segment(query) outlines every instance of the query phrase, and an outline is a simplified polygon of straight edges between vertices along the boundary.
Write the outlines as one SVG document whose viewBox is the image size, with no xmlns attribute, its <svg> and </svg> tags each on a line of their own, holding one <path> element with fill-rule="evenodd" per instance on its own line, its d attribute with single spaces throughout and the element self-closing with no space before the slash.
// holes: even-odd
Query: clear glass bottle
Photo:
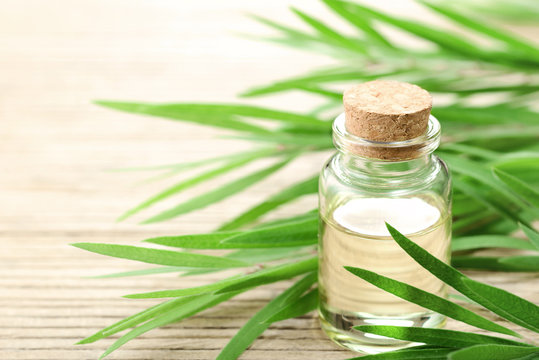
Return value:
<svg viewBox="0 0 539 360">
<path fill-rule="evenodd" d="M 340 345 L 364 353 L 376 353 L 406 347 L 412 344 L 371 334 L 362 333 L 351 328 L 358 325 L 387 325 L 433 327 L 442 327 L 445 321 L 444 317 L 388 293 L 349 273 L 342 266 L 352 266 L 366 269 L 412 285 L 440 296 L 446 296 L 446 288 L 443 283 L 419 265 L 396 244 L 385 227 L 385 221 L 442 260 L 449 263 L 451 228 L 451 190 L 449 173 L 446 165 L 432 153 L 439 146 L 441 130 L 439 123 L 432 115 L 428 118 L 427 130 L 423 135 L 406 141 L 379 142 L 363 139 L 348 132 L 345 123 L 345 114 L 341 114 L 333 123 L 333 139 L 338 152 L 328 160 L 321 173 L 319 193 L 320 224 L 319 239 L 319 314 L 322 327 L 331 339 Z"/>
</svg>

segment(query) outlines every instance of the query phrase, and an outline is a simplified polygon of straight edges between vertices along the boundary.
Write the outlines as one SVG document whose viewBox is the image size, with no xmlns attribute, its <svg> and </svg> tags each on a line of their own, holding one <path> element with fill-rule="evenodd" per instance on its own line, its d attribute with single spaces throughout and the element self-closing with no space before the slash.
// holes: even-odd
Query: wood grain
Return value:
<svg viewBox="0 0 539 360">
<path fill-rule="evenodd" d="M 152 173 L 113 173 L 105 170 L 115 167 L 152 165 L 194 160 L 209 156 L 248 149 L 249 143 L 221 139 L 226 131 L 107 111 L 91 104 L 94 98 L 158 101 L 234 101 L 234 95 L 251 86 L 303 72 L 308 67 L 330 64 L 328 58 L 253 42 L 229 35 L 233 32 L 264 33 L 263 29 L 244 17 L 243 12 L 256 12 L 286 21 L 293 21 L 284 0 L 268 2 L 206 0 L 202 2 L 103 0 L 55 1 L 5 0 L 0 13 L 0 231 L 0 359 L 96 359 L 114 339 L 104 340 L 91 345 L 77 346 L 73 343 L 116 321 L 157 302 L 121 298 L 128 293 L 166 289 L 206 283 L 219 279 L 218 273 L 184 280 L 171 275 L 99 280 L 85 277 L 149 267 L 92 254 L 70 247 L 69 243 L 85 241 L 132 244 L 151 236 L 208 231 L 291 182 L 299 174 L 316 174 L 326 154 L 290 164 L 284 171 L 251 188 L 247 192 L 203 210 L 163 224 L 141 226 L 136 223 L 161 209 L 243 174 L 239 172 L 187 192 L 126 223 L 114 223 L 115 218 L 139 201 L 191 173 L 149 184 L 139 184 Z M 285 282 L 257 289 L 185 321 L 152 331 L 112 354 L 110 359 L 214 359 L 218 352 L 250 316 L 286 287 Z M 331 344 L 321 332 L 313 314 L 275 324 L 243 355 L 241 359 L 345 359 L 354 355 Z M 475 273 L 473 277 L 493 283 L 530 299 L 537 299 L 537 278 L 529 274 L 495 274 Z M 285 108 L 309 109 L 314 99 L 290 93 L 285 107 L 281 97 L 262 99 L 259 103 Z M 280 209 L 275 216 L 292 214 L 317 206 L 312 196 Z M 306 0 L 293 3 L 312 12 L 321 12 L 322 6 Z M 450 321 L 449 328 L 466 328 Z"/>
</svg>

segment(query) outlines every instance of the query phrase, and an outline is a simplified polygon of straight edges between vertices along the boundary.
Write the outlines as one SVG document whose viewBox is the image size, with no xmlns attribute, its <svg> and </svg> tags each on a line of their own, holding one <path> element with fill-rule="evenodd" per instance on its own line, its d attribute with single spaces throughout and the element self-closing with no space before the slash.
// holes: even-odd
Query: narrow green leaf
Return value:
<svg viewBox="0 0 539 360">
<path fill-rule="evenodd" d="M 318 192 L 318 176 L 315 176 L 306 180 L 296 183 L 289 187 L 284 189 L 268 198 L 261 203 L 251 208 L 237 217 L 221 226 L 218 230 L 221 231 L 225 231 L 234 230 L 249 224 L 282 205 L 305 195 Z"/>
<path fill-rule="evenodd" d="M 210 104 L 192 103 L 158 104 L 119 102 L 98 101 L 97 104 L 111 108 L 127 112 L 151 115 L 179 120 L 192 121 L 204 124 L 259 133 L 268 133 L 266 129 L 237 120 L 241 117 L 257 118 L 267 120 L 272 120 L 309 128 L 327 128 L 327 123 L 312 116 L 285 111 L 275 110 L 252 105 L 236 104 Z"/>
<path fill-rule="evenodd" d="M 227 268 L 248 266 L 249 264 L 242 261 L 215 256 L 165 250 L 139 247 L 127 245 L 123 245 L 96 243 L 76 243 L 72 245 L 78 248 L 104 255 L 154 264 L 170 266 L 209 268 Z"/>
<path fill-rule="evenodd" d="M 539 233 L 533 229 L 525 225 L 521 224 L 519 224 L 520 227 L 529 239 L 531 243 L 533 243 L 536 249 L 539 250 Z"/>
<path fill-rule="evenodd" d="M 180 299 L 172 299 L 151 307 L 140 312 L 123 319 L 116 323 L 103 329 L 88 337 L 78 342 L 77 344 L 86 344 L 94 342 L 107 337 L 116 333 L 135 326 L 169 310 L 180 306 L 193 300 L 189 298 L 182 298 Z"/>
<path fill-rule="evenodd" d="M 402 249 L 406 251 L 412 258 L 432 274 L 464 295 L 486 308 L 510 321 L 534 331 L 539 331 L 539 307 L 528 301 L 504 290 L 472 280 L 457 270 L 438 259 L 400 233 L 388 224 L 386 224 L 388 229 L 392 236 Z"/>
<path fill-rule="evenodd" d="M 464 158 L 453 155 L 445 154 L 442 160 L 447 161 L 451 170 L 468 176 L 490 187 L 509 199 L 522 206 L 527 206 L 521 200 L 511 193 L 508 189 L 495 179 L 492 173 L 486 169 L 480 164 L 476 162 L 464 159 Z"/>
<path fill-rule="evenodd" d="M 294 145 L 304 147 L 308 147 L 311 149 L 328 149 L 332 147 L 332 142 L 331 137 L 327 134 L 321 135 L 307 135 L 305 134 L 299 137 L 297 135 L 278 132 L 260 135 L 258 134 L 250 135 L 238 135 L 226 136 L 227 139 L 235 139 L 246 140 L 260 143 L 260 142 L 284 145 Z M 328 128 L 328 132 L 329 134 L 329 126 Z"/>
<path fill-rule="evenodd" d="M 443 15 L 459 24 L 477 32 L 485 35 L 491 38 L 499 40 L 505 43 L 514 50 L 520 51 L 527 55 L 539 58 L 539 52 L 536 47 L 530 44 L 526 41 L 515 36 L 509 33 L 507 29 L 499 30 L 500 28 L 488 24 L 484 21 L 479 22 L 470 17 L 467 16 L 460 12 L 454 10 L 449 6 L 443 5 L 439 1 L 435 4 L 432 2 L 423 0 L 422 3 L 437 12 Z"/>
<path fill-rule="evenodd" d="M 253 248 L 292 247 L 303 245 L 309 245 L 317 243 L 318 220 L 315 216 L 304 219 L 244 231 L 231 231 L 202 234 L 175 236 L 168 236 L 153 238 L 144 241 L 172 247 L 199 249 L 220 249 Z"/>
<path fill-rule="evenodd" d="M 272 20 L 253 14 L 248 14 L 251 18 L 267 26 L 277 30 L 281 32 L 286 35 L 290 39 L 296 39 L 308 41 L 312 41 L 317 42 L 318 40 L 316 37 L 301 31 L 297 30 L 285 25 L 280 24 Z"/>
<path fill-rule="evenodd" d="M 337 46 L 341 46 L 346 49 L 352 51 L 358 52 L 364 54 L 368 53 L 365 47 L 364 41 L 357 39 L 352 39 L 339 33 L 339 32 L 331 28 L 325 24 L 309 15 L 295 8 L 291 10 L 305 22 L 318 32 L 321 37 L 327 41 L 332 43 Z"/>
<path fill-rule="evenodd" d="M 440 48 L 452 53 L 460 55 L 468 59 L 478 59 L 489 62 L 496 63 L 516 65 L 518 64 L 529 67 L 536 67 L 537 63 L 534 59 L 522 58 L 520 54 L 506 54 L 498 52 L 483 50 L 478 44 L 471 42 L 464 38 L 447 31 L 434 29 L 432 26 L 425 25 L 415 21 L 403 19 L 380 12 L 368 7 L 356 3 L 345 1 L 341 1 L 346 4 L 354 16 L 364 18 L 369 20 L 376 19 L 438 45 Z"/>
<path fill-rule="evenodd" d="M 164 236 L 143 240 L 147 242 L 172 247 L 194 249 L 226 249 L 237 248 L 239 247 L 223 244 L 220 242 L 225 239 L 242 233 L 238 231 L 231 231 L 227 232 L 221 232 L 202 234 L 194 234 L 174 236 Z"/>
<path fill-rule="evenodd" d="M 247 287 L 253 287 L 258 286 L 272 282 L 274 282 L 276 277 L 279 281 L 280 279 L 278 278 L 279 274 L 283 278 L 290 278 L 297 275 L 310 271 L 316 270 L 318 267 L 318 258 L 310 258 L 300 262 L 291 264 L 287 264 L 288 266 L 284 275 L 281 275 L 282 271 L 281 268 L 278 274 L 272 273 L 271 276 L 267 275 L 267 274 L 260 277 L 254 277 L 246 279 L 240 283 L 231 284 L 222 288 L 216 292 L 217 294 L 226 292 L 233 291 Z"/>
<path fill-rule="evenodd" d="M 345 81 L 349 82 L 353 81 L 357 82 L 358 80 L 367 81 L 385 77 L 391 77 L 397 75 L 409 73 L 415 70 L 405 69 L 389 70 L 377 72 L 356 70 L 352 70 L 349 67 L 345 68 L 337 68 L 330 71 L 311 73 L 301 76 L 279 81 L 272 84 L 253 88 L 241 94 L 242 97 L 247 97 L 264 95 L 302 88 L 311 85 L 317 85 L 323 83 L 332 83 Z"/>
<path fill-rule="evenodd" d="M 269 318 L 264 321 L 267 323 L 272 323 L 281 321 L 302 316 L 314 310 L 318 307 L 318 289 L 313 289 L 301 297 L 291 303 L 280 311 L 275 314 Z"/>
<path fill-rule="evenodd" d="M 463 153 L 478 157 L 489 160 L 496 160 L 500 157 L 500 153 L 495 151 L 490 150 L 479 147 L 463 144 L 455 143 L 448 143 L 441 146 L 440 150 L 444 151 L 449 150 L 454 151 L 458 153 Z"/>
<path fill-rule="evenodd" d="M 159 268 L 154 268 L 138 270 L 124 272 L 120 272 L 103 275 L 90 277 L 91 278 L 113 278 L 122 277 L 139 276 L 157 274 L 175 272 L 180 272 L 192 269 L 188 267 L 157 267 Z"/>
<path fill-rule="evenodd" d="M 483 329 L 510 335 L 517 335 L 515 332 L 491 321 L 463 307 L 438 296 L 402 282 L 395 280 L 389 278 L 364 269 L 349 266 L 345 266 L 346 270 L 379 288 L 410 302 L 468 324 Z"/>
<path fill-rule="evenodd" d="M 493 247 L 518 249 L 531 250 L 535 249 L 532 243 L 522 239 L 501 235 L 478 235 L 476 236 L 472 236 L 453 238 L 451 244 L 452 251 L 473 250 L 471 249 L 489 248 Z"/>
<path fill-rule="evenodd" d="M 247 262 L 253 265 L 257 265 L 268 262 L 285 259 L 298 259 L 307 257 L 312 255 L 313 250 L 309 251 L 309 247 L 300 247 L 273 248 L 251 249 L 241 249 L 224 255 L 224 257 L 235 259 Z M 222 269 L 189 269 L 180 276 L 190 276 L 204 274 L 221 271 Z"/>
<path fill-rule="evenodd" d="M 134 299 L 174 297 L 203 294 L 212 292 L 221 293 L 225 293 L 241 289 L 245 289 L 282 280 L 291 278 L 317 269 L 317 258 L 310 258 L 305 260 L 270 267 L 248 274 L 238 275 L 206 285 L 191 288 L 171 290 L 167 290 L 136 294 L 126 295 L 125 297 Z"/>
<path fill-rule="evenodd" d="M 453 222 L 452 226 L 452 230 L 453 234 L 458 235 L 472 233 L 477 230 L 492 223 L 492 222 L 500 219 L 500 216 L 489 208 L 488 209 L 482 210 L 474 214 L 470 214 L 464 217 L 460 218 Z"/>
<path fill-rule="evenodd" d="M 361 326 L 355 326 L 354 329 L 367 333 L 379 335 L 406 341 L 418 342 L 445 347 L 465 347 L 480 344 L 500 344 L 524 346 L 530 346 L 516 341 L 491 336 L 483 335 L 467 332 L 456 331 L 444 329 L 412 327 L 374 325 L 363 325 Z"/>
<path fill-rule="evenodd" d="M 317 243 L 318 227 L 318 219 L 312 220 L 305 220 L 272 227 L 267 227 L 249 231 L 221 240 L 221 244 L 244 245 L 251 248 L 260 247 L 264 248 L 279 247 L 290 247 L 304 245 L 311 245 Z"/>
<path fill-rule="evenodd" d="M 354 16 L 350 13 L 345 4 L 339 1 L 331 0 L 323 0 L 325 4 L 329 7 L 336 13 L 360 30 L 371 39 L 380 45 L 386 47 L 391 48 L 395 47 L 383 36 L 377 31 L 373 28 L 371 22 L 364 18 L 360 17 Z"/>
<path fill-rule="evenodd" d="M 170 187 L 147 200 L 135 207 L 129 210 L 119 217 L 116 221 L 121 221 L 159 202 L 168 198 L 173 195 L 177 194 L 186 189 L 226 173 L 247 164 L 256 159 L 278 153 L 276 150 L 265 150 L 261 151 L 246 154 L 241 158 L 230 161 L 219 167 L 203 173 L 187 180 L 178 183 Z"/>
<path fill-rule="evenodd" d="M 526 140 L 532 143 L 536 142 L 539 131 L 539 127 L 535 126 L 519 127 L 512 125 L 508 125 L 506 126 L 494 126 L 490 127 L 482 126 L 478 126 L 474 128 L 469 128 L 458 134 L 452 134 L 452 140 L 462 142 L 472 142 L 476 143 L 480 142 L 482 146 L 489 148 L 493 146 L 499 146 L 501 141 L 506 143 L 510 141 L 509 146 L 510 148 L 521 147 Z M 493 144 L 492 142 L 496 140 Z"/>
<path fill-rule="evenodd" d="M 511 220 L 515 223 L 523 222 L 529 225 L 529 221 L 525 218 L 521 212 L 511 211 L 509 206 L 507 205 L 507 201 L 502 202 L 495 196 L 493 196 L 482 188 L 477 186 L 473 186 L 468 183 L 458 178 L 453 178 L 453 182 L 454 188 L 463 192 L 484 205 L 506 218 Z"/>
<path fill-rule="evenodd" d="M 277 171 L 283 167 L 292 160 L 292 156 L 285 159 L 285 160 L 231 182 L 216 189 L 207 192 L 190 200 L 189 200 L 146 220 L 142 223 L 152 223 L 167 220 L 192 211 L 203 208 L 209 205 L 222 200 L 237 193 L 258 182 Z"/>
<path fill-rule="evenodd" d="M 423 348 L 423 346 L 417 346 L 410 348 L 387 352 L 376 354 L 357 357 L 351 358 L 346 360 L 443 360 L 447 359 L 447 354 L 455 350 L 451 348 Z"/>
<path fill-rule="evenodd" d="M 292 303 L 297 299 L 315 283 L 317 278 L 315 273 L 311 273 L 300 280 L 271 301 L 262 309 L 253 316 L 250 319 L 238 332 L 223 349 L 215 360 L 223 360 L 236 359 L 248 348 L 251 343 L 267 329 L 271 325 L 265 321 L 282 310 L 285 307 Z"/>
<path fill-rule="evenodd" d="M 192 316 L 208 308 L 212 307 L 233 297 L 239 294 L 239 292 L 234 293 L 230 293 L 217 296 L 213 295 L 204 295 L 192 297 L 187 301 L 178 306 L 158 315 L 158 316 L 123 335 L 117 340 L 101 355 L 100 359 L 102 359 L 129 341 L 155 328 L 179 321 Z"/>
<path fill-rule="evenodd" d="M 94 101 L 98 105 L 125 112 L 160 117 L 175 120 L 185 121 L 205 125 L 233 130 L 257 133 L 265 133 L 269 131 L 261 127 L 252 125 L 242 121 L 232 115 L 223 113 L 218 115 L 216 112 L 204 114 L 200 109 L 192 108 L 189 105 L 200 105 L 198 104 L 154 104 L 127 102 L 103 101 Z"/>
<path fill-rule="evenodd" d="M 347 7 L 351 15 L 368 21 L 375 19 L 396 27 L 436 44 L 442 48 L 459 54 L 474 58 L 480 58 L 484 57 L 481 51 L 475 46 L 464 39 L 453 34 L 438 30 L 432 28 L 415 21 L 406 20 L 391 16 L 368 7 L 347 1 L 343 1 L 337 0 Z"/>
<path fill-rule="evenodd" d="M 467 269 L 479 269 L 495 271 L 520 272 L 524 272 L 539 271 L 539 256 L 520 256 L 498 257 L 476 256 L 453 256 L 451 264 L 455 267 Z"/>
<path fill-rule="evenodd" d="M 485 344 L 483 345 L 476 345 L 451 352 L 448 357 L 449 360 L 513 360 L 527 355 L 534 354 L 539 358 L 539 347 L 517 346 L 493 344 Z"/>
<path fill-rule="evenodd" d="M 502 181 L 524 200 L 536 207 L 539 207 L 539 192 L 531 187 L 527 184 L 519 179 L 497 168 L 493 168 L 492 170 L 496 177 Z"/>
</svg>

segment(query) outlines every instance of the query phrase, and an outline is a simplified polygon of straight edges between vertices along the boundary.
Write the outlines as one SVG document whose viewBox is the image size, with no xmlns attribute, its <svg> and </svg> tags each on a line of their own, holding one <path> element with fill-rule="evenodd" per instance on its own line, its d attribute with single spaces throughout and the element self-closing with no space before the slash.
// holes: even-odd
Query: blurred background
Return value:
<svg viewBox="0 0 539 360">
<path fill-rule="evenodd" d="M 235 100 L 237 94 L 253 86 L 300 74 L 316 67 L 334 65 L 335 59 L 328 56 L 254 40 L 247 37 L 273 34 L 271 30 L 245 15 L 251 12 L 301 28 L 307 28 L 288 8 L 294 6 L 323 19 L 337 28 L 351 33 L 350 26 L 339 19 L 320 2 L 279 0 L 268 2 L 207 0 L 202 2 L 182 1 L 77 1 L 3 0 L 0 15 L 0 81 L 1 149 L 0 153 L 1 185 L 0 229 L 4 231 L 24 231 L 123 229 L 132 228 L 130 224 L 115 225 L 113 220 L 125 210 L 165 186 L 166 182 L 134 186 L 147 175 L 138 173 L 112 173 L 103 171 L 110 168 L 164 164 L 191 160 L 248 147 L 247 143 L 214 138 L 226 131 L 154 118 L 125 114 L 101 108 L 92 104 L 95 99 L 159 102 L 181 102 L 186 101 L 227 102 Z M 226 201 L 199 213 L 156 226 L 194 232 L 193 223 L 217 224 L 211 219 L 231 207 L 240 211 L 261 198 L 255 195 L 276 179 L 269 179 L 253 188 L 254 197 Z M 302 110 L 312 109 L 321 99 L 294 92 L 256 99 L 256 103 L 270 105 L 281 109 Z M 426 10 L 411 1 L 387 1 L 362 2 L 393 13 L 429 20 Z M 538 30 L 527 22 L 515 22 L 511 29 L 525 37 L 534 38 Z M 308 166 L 304 162 L 305 171 L 316 172 L 321 162 L 316 161 Z M 400 35 L 403 42 L 412 42 L 411 37 Z M 439 17 L 432 20 L 436 28 L 440 25 Z"/>
</svg>

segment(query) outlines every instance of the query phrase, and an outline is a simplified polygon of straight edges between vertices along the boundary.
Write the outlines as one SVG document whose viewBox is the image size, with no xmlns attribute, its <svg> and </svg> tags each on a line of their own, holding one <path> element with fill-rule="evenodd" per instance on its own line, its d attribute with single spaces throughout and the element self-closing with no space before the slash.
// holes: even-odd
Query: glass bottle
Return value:
<svg viewBox="0 0 539 360">
<path fill-rule="evenodd" d="M 361 325 L 386 325 L 432 327 L 442 327 L 446 321 L 443 316 L 406 301 L 374 286 L 348 272 L 343 266 L 359 267 L 404 282 L 440 296 L 446 297 L 446 286 L 413 260 L 391 237 L 385 226 L 385 221 L 444 262 L 449 262 L 451 229 L 451 190 L 449 173 L 445 163 L 432 153 L 439 146 L 441 130 L 439 122 L 432 115 L 428 115 L 425 133 L 412 139 L 385 142 L 368 140 L 354 135 L 347 130 L 345 113 L 336 118 L 333 125 L 333 139 L 338 152 L 330 158 L 321 172 L 319 194 L 320 227 L 319 236 L 319 312 L 322 328 L 334 342 L 349 349 L 365 353 L 375 353 L 388 351 L 413 345 L 402 341 L 360 332 L 351 327 Z"/>
</svg>

